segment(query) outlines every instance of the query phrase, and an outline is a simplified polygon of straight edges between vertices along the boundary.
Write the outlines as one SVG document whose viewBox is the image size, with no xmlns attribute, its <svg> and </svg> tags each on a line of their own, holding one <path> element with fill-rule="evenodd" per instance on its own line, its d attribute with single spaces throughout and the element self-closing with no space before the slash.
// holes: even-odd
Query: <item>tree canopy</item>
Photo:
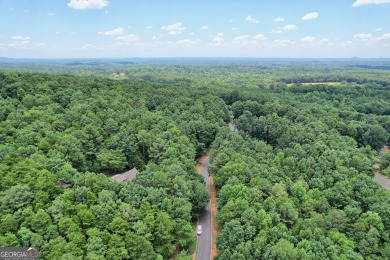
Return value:
<svg viewBox="0 0 390 260">
<path fill-rule="evenodd" d="M 0 64 L 0 187 L 0 246 L 39 246 L 41 259 L 170 259 L 177 247 L 182 250 L 176 259 L 189 259 L 196 242 L 192 226 L 210 199 L 202 178 L 196 171 L 195 160 L 211 149 L 211 164 L 209 168 L 216 184 L 218 207 L 217 219 L 221 232 L 217 239 L 218 259 L 388 259 L 390 255 L 390 193 L 372 180 L 378 151 L 389 140 L 390 124 L 390 82 L 387 71 L 382 69 L 381 61 L 372 61 L 372 65 L 363 68 L 360 63 L 321 61 L 308 64 L 304 61 L 238 61 L 207 63 L 105 65 L 101 67 L 33 64 Z M 111 181 L 108 177 L 136 167 L 139 172 L 134 180 L 122 183 Z M 390 168 L 387 154 L 379 161 L 385 173 Z M 231 132 L 226 125 L 232 120 L 239 132 Z"/>
</svg>

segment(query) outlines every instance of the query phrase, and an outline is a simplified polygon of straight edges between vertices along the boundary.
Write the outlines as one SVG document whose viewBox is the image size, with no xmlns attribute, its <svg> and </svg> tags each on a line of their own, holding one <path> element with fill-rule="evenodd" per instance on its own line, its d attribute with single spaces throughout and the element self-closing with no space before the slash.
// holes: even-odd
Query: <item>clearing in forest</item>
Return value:
<svg viewBox="0 0 390 260">
<path fill-rule="evenodd" d="M 302 85 L 324 85 L 322 84 L 329 85 L 340 85 L 340 82 L 304 82 L 306 83 L 302 83 Z"/>
</svg>

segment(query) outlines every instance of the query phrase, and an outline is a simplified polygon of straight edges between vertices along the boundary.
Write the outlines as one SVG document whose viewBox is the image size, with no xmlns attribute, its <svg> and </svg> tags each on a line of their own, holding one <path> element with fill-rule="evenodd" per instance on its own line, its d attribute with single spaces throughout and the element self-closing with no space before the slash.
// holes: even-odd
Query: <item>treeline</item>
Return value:
<svg viewBox="0 0 390 260">
<path fill-rule="evenodd" d="M 196 240 L 193 234 L 192 222 L 197 218 L 209 199 L 202 177 L 195 171 L 195 159 L 206 151 L 221 126 L 225 127 L 228 117 L 226 105 L 221 99 L 206 96 L 202 93 L 181 88 L 153 88 L 150 84 L 137 80 L 117 81 L 99 78 L 25 73 L 5 72 L 0 75 L 0 246 L 39 246 L 41 259 L 169 259 L 177 246 L 183 250 L 181 257 L 194 247 Z M 112 174 L 121 172 L 135 167 L 140 171 L 133 182 L 117 183 L 107 179 Z"/>
<path fill-rule="evenodd" d="M 342 74 L 334 73 L 329 73 L 324 74 L 320 73 L 316 74 L 317 73 L 307 73 L 301 76 L 293 75 L 289 77 L 284 77 L 280 79 L 280 81 L 289 84 L 293 83 L 297 84 L 306 83 L 319 83 L 340 82 L 344 82 L 362 84 L 366 84 L 364 83 L 383 85 L 387 90 L 390 86 L 389 78 L 383 72 L 377 73 L 373 72 L 368 75 L 364 70 L 361 75 L 356 71 L 355 71 L 351 73 L 340 73 Z"/>
<path fill-rule="evenodd" d="M 314 89 L 318 86 L 297 86 L 291 89 L 268 91 L 254 91 L 226 92 L 220 95 L 226 102 L 230 103 L 235 123 L 240 131 L 236 133 L 227 131 L 218 135 L 213 145 L 212 164 L 210 168 L 213 174 L 218 196 L 218 208 L 217 219 L 222 231 L 216 240 L 219 251 L 217 259 L 390 259 L 390 253 L 390 204 L 390 192 L 385 190 L 373 181 L 374 163 L 379 148 L 389 140 L 388 129 L 389 116 L 375 110 L 376 102 L 379 98 L 385 106 L 390 105 L 383 93 L 364 85 L 357 88 L 346 86 L 335 89 L 333 85 Z"/>
<path fill-rule="evenodd" d="M 116 79 L 141 79 L 155 85 L 177 85 L 197 87 L 215 87 L 240 89 L 245 88 L 279 88 L 291 84 L 299 84 L 307 82 L 343 82 L 363 84 L 368 83 L 375 83 L 388 88 L 390 84 L 388 74 L 389 60 L 361 59 L 342 59 L 338 60 L 316 59 L 248 59 L 232 58 L 210 59 L 206 58 L 190 59 L 122 59 L 70 60 L 47 60 L 31 61 L 25 60 L 5 61 L 0 64 L 0 71 L 20 71 L 27 72 L 62 73 L 85 76 L 102 77 Z"/>
</svg>

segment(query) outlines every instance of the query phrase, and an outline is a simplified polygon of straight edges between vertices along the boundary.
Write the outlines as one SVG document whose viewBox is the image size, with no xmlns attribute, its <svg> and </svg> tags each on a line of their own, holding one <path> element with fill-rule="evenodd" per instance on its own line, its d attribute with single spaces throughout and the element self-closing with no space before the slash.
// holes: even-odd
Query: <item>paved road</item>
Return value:
<svg viewBox="0 0 390 260">
<path fill-rule="evenodd" d="M 384 188 L 388 190 L 390 190 L 390 178 L 381 174 L 380 172 L 376 172 L 374 178 L 373 177 L 374 181 L 375 181 Z M 383 157 L 384 154 L 390 152 L 390 147 L 385 145 L 379 152 L 379 157 Z"/>
<path fill-rule="evenodd" d="M 376 172 L 374 178 L 374 180 L 378 183 L 384 188 L 388 190 L 390 190 L 390 178 L 381 174 L 379 173 L 381 172 Z M 379 155 L 381 157 L 386 153 L 390 152 L 390 148 L 389 146 L 385 146 L 380 150 Z"/>
<path fill-rule="evenodd" d="M 203 210 L 199 219 L 199 224 L 202 225 L 202 234 L 198 236 L 198 239 L 196 251 L 196 260 L 209 260 L 211 252 L 211 236 L 212 232 L 211 217 L 211 205 L 209 200 L 207 207 Z M 210 194 L 209 176 L 208 174 L 209 158 L 203 162 L 201 169 L 201 174 L 205 177 L 206 187 Z"/>
<path fill-rule="evenodd" d="M 374 177 L 374 181 L 375 181 L 384 188 L 388 190 L 390 190 L 390 181 L 389 177 L 383 175 L 377 172 L 376 172 Z"/>
</svg>

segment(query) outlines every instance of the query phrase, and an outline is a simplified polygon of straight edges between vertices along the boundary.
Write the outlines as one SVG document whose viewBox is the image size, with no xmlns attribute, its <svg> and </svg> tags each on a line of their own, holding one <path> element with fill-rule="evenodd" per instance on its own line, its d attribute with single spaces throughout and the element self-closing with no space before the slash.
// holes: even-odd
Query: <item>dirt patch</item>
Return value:
<svg viewBox="0 0 390 260">
<path fill-rule="evenodd" d="M 180 254 L 181 250 L 179 246 L 177 246 L 172 257 L 173 260 L 175 260 L 179 254 Z"/>
<path fill-rule="evenodd" d="M 302 83 L 302 85 L 320 85 L 324 84 L 329 85 L 340 85 L 340 82 L 305 82 L 307 83 Z"/>
<path fill-rule="evenodd" d="M 198 159 L 197 160 L 197 164 L 196 169 L 197 167 L 197 171 L 200 175 L 201 172 L 201 170 L 202 164 L 209 158 L 207 157 L 209 156 L 205 155 L 203 156 Z"/>
<path fill-rule="evenodd" d="M 212 239 L 211 237 L 212 242 L 211 255 L 211 259 L 215 259 L 213 258 L 218 254 L 218 250 L 216 244 L 216 237 L 219 235 L 220 231 L 218 227 L 218 224 L 216 220 L 217 207 L 216 192 L 215 187 L 212 176 L 211 176 L 209 180 L 210 186 L 210 191 L 211 209 L 212 229 Z"/>
</svg>

